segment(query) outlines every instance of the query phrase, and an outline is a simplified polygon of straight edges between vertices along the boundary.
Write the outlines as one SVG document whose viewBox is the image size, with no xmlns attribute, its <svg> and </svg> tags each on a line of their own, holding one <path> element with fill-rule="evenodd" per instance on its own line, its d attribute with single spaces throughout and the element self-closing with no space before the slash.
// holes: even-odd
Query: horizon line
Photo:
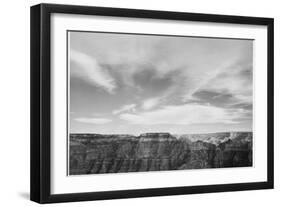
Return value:
<svg viewBox="0 0 281 207">
<path fill-rule="evenodd" d="M 128 133 L 99 133 L 89 132 L 85 133 L 81 132 L 69 132 L 69 134 L 90 134 L 107 135 L 131 135 L 138 136 L 142 134 L 162 134 L 160 133 L 165 134 L 177 135 L 194 134 L 207 134 L 224 133 L 239 133 L 237 132 L 244 133 L 250 133 L 250 132 L 252 133 L 253 131 L 240 130 L 242 131 L 221 131 L 213 132 L 191 133 L 178 133 L 162 132 L 145 132 L 136 134 Z"/>
</svg>

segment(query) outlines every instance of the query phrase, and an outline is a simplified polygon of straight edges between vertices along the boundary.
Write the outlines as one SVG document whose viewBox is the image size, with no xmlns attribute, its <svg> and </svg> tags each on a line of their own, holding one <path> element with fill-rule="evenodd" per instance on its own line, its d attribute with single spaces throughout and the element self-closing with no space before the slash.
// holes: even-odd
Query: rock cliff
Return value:
<svg viewBox="0 0 281 207">
<path fill-rule="evenodd" d="M 69 175 L 104 173 L 137 172 L 149 171 L 195 169 L 231 167 L 239 167 L 252 166 L 252 132 L 236 132 L 234 133 L 220 133 L 189 135 L 184 135 L 178 136 L 167 133 L 146 133 L 139 136 L 114 134 L 110 135 L 92 134 L 70 134 L 69 161 Z"/>
</svg>

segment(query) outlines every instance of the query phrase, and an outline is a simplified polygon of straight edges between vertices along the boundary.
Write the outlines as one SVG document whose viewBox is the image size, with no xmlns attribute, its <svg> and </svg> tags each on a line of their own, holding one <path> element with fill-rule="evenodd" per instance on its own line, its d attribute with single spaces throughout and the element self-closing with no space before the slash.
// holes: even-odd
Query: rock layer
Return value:
<svg viewBox="0 0 281 207">
<path fill-rule="evenodd" d="M 234 133 L 219 133 L 188 135 L 182 135 L 178 136 L 167 133 L 146 133 L 139 136 L 114 134 L 112 135 L 90 134 L 70 134 L 69 161 L 69 174 L 72 175 L 86 174 L 107 173 L 134 172 L 172 170 L 197 169 L 212 168 L 235 167 L 241 167 L 252 166 L 252 132 L 236 132 Z"/>
</svg>

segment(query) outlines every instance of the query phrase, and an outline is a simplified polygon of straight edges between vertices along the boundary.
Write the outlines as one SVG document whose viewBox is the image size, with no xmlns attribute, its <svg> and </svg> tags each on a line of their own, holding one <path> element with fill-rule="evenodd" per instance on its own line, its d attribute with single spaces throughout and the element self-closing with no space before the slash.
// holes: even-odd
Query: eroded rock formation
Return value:
<svg viewBox="0 0 281 207">
<path fill-rule="evenodd" d="M 71 134 L 70 137 L 69 159 L 70 175 L 84 174 L 107 173 L 132 172 L 171 170 L 196 169 L 211 168 L 234 167 L 239 167 L 252 166 L 252 132 L 236 132 L 234 133 L 219 133 L 183 135 L 178 136 L 167 133 L 146 133 L 139 136 L 114 134 L 112 135 L 90 134 Z"/>
</svg>

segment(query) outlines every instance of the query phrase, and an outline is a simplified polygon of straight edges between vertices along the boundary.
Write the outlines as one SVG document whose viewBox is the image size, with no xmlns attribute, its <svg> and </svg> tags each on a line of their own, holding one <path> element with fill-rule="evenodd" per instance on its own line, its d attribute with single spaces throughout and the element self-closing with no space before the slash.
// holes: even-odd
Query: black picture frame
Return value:
<svg viewBox="0 0 281 207">
<path fill-rule="evenodd" d="M 274 35 L 274 20 L 270 18 L 250 17 L 207 14 L 202 14 L 175 12 L 113 8 L 47 4 L 40 4 L 31 7 L 31 34 L 30 38 L 31 46 L 31 55 L 30 59 L 31 65 L 31 141 L 30 162 L 31 160 L 30 188 L 30 200 L 40 203 L 46 203 L 114 199 L 153 196 L 159 196 L 187 194 L 250 190 L 263 189 L 272 189 L 274 185 L 274 149 L 273 145 L 274 125 L 274 73 L 273 69 Z M 51 78 L 50 63 L 50 29 L 50 15 L 53 13 L 63 13 L 72 14 L 95 15 L 117 17 L 126 17 L 156 19 L 203 22 L 210 22 L 255 25 L 262 25 L 267 26 L 267 57 L 268 61 L 267 66 L 268 81 L 267 88 L 268 97 L 267 98 L 268 109 L 267 125 L 268 129 L 267 136 L 267 182 L 254 182 L 233 184 L 211 185 L 176 187 L 145 189 L 115 191 L 78 193 L 70 194 L 51 194 L 51 172 L 50 174 L 51 166 L 50 154 L 51 146 L 50 135 L 51 125 L 51 103 L 51 87 L 50 82 Z"/>
</svg>

